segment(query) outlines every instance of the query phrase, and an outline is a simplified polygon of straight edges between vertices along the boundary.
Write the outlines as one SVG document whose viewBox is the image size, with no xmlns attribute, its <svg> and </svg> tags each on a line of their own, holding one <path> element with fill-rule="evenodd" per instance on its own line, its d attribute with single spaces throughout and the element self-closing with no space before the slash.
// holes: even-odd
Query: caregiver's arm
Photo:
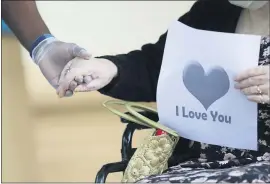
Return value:
<svg viewBox="0 0 270 184">
<path fill-rule="evenodd" d="M 30 52 L 31 46 L 36 39 L 41 35 L 45 34 L 49 34 L 50 32 L 47 26 L 46 26 L 39 13 L 35 1 L 8 1 L 6 0 L 1 2 L 2 6 L 2 17 L 3 19 L 7 24 L 19 40 L 24 47 Z"/>
<path fill-rule="evenodd" d="M 29 52 L 33 60 L 38 66 L 44 76 L 47 80 L 54 88 L 58 88 L 58 81 L 61 73 L 66 64 L 71 60 L 76 57 L 84 58 L 85 59 L 89 59 L 91 55 L 84 49 L 73 43 L 67 43 L 60 41 L 53 36 L 39 14 L 35 1 L 17 1 L 5 0 L 1 2 L 2 6 L 2 16 L 4 20 L 13 32 L 20 42 Z M 73 92 L 69 90 L 64 94 L 69 97 Z"/>
</svg>

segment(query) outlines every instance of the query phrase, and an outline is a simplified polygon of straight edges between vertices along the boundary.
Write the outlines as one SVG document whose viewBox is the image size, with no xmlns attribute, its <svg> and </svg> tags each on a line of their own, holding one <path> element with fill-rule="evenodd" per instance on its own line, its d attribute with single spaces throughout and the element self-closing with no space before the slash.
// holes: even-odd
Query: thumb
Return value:
<svg viewBox="0 0 270 184">
<path fill-rule="evenodd" d="M 74 57 L 79 57 L 85 59 L 89 59 L 91 58 L 91 54 L 83 48 L 78 46 L 77 44 L 72 44 L 71 51 L 71 55 Z"/>
<path fill-rule="evenodd" d="M 77 86 L 75 90 L 73 91 L 78 92 L 82 92 L 95 91 L 101 89 L 103 87 L 103 83 L 101 79 L 99 78 L 97 79 L 95 79 L 90 82 L 91 83 L 84 84 Z"/>
</svg>

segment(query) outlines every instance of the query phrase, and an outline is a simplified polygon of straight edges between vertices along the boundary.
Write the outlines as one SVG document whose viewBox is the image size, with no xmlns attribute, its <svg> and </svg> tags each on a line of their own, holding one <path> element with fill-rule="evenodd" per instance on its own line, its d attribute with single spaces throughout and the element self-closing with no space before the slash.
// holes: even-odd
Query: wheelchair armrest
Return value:
<svg viewBox="0 0 270 184">
<path fill-rule="evenodd" d="M 95 183 L 105 183 L 106 181 L 106 179 L 108 175 L 109 174 L 117 172 L 124 172 L 128 164 L 128 161 L 120 161 L 122 162 L 111 163 L 104 165 L 98 172 L 96 176 Z"/>
<path fill-rule="evenodd" d="M 157 114 L 152 112 L 146 111 L 141 111 L 138 113 L 152 120 L 157 122 L 159 119 Z M 122 123 L 133 124 L 134 127 L 135 125 L 136 129 L 140 130 L 143 129 L 148 129 L 148 127 L 134 123 L 130 121 L 123 118 L 120 118 L 120 119 Z M 132 115 L 128 112 L 127 112 L 124 114 L 130 115 Z"/>
</svg>

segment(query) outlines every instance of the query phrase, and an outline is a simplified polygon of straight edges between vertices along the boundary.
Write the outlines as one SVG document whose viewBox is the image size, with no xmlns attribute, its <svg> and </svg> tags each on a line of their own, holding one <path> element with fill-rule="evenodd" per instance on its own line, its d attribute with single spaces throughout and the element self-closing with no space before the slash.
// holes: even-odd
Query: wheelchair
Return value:
<svg viewBox="0 0 270 184">
<path fill-rule="evenodd" d="M 114 173 L 120 172 L 124 173 L 131 158 L 135 152 L 137 148 L 132 148 L 132 143 L 133 135 L 136 130 L 141 130 L 152 129 L 146 126 L 142 125 L 141 125 L 120 117 L 120 121 L 125 124 L 126 124 L 126 127 L 123 133 L 121 143 L 121 161 L 106 164 L 102 166 L 100 170 L 96 173 L 95 183 L 105 183 L 108 175 Z M 139 114 L 153 121 L 158 122 L 159 119 L 157 113 L 156 113 L 149 111 L 140 111 Z M 174 166 L 175 165 L 181 161 L 176 157 L 174 156 L 180 153 L 178 149 L 175 149 L 168 161 L 168 167 Z M 131 115 L 130 111 L 123 114 L 130 115 Z M 184 143 L 180 140 L 178 144 L 182 144 Z M 186 159 L 185 158 L 184 155 L 182 158 Z"/>
<path fill-rule="evenodd" d="M 122 136 L 122 140 L 121 145 L 122 143 L 121 150 L 121 161 L 112 163 L 110 163 L 103 165 L 101 169 L 98 172 L 95 179 L 95 183 L 105 183 L 106 181 L 107 176 L 112 173 L 121 172 L 125 173 L 124 172 L 127 166 L 129 161 L 133 155 L 136 150 L 136 148 L 132 148 L 132 143 L 133 135 L 136 130 L 140 130 L 149 129 L 149 127 L 148 127 L 134 123 L 128 120 L 121 118 L 120 119 L 121 122 L 126 124 L 126 127 Z M 157 114 L 146 111 L 141 111 L 140 114 L 152 120 L 157 122 L 158 118 Z M 128 112 L 124 114 L 130 115 L 130 113 Z"/>
<path fill-rule="evenodd" d="M 132 112 L 131 106 L 127 105 L 128 112 L 124 113 L 118 113 L 112 109 L 107 108 L 112 112 L 120 117 L 120 121 L 126 124 L 126 127 L 122 136 L 121 157 L 121 161 L 110 163 L 103 165 L 101 169 L 98 172 L 95 179 L 95 183 L 105 183 L 108 175 L 112 173 L 120 172 L 124 173 L 128 166 L 130 160 L 138 148 L 132 148 L 132 141 L 134 132 L 137 130 L 151 129 L 155 127 L 159 129 L 160 126 L 158 126 L 154 123 L 159 121 L 157 113 L 148 109 L 142 106 L 141 111 L 135 111 L 136 113 Z M 168 168 L 169 168 L 189 159 L 198 158 L 197 152 L 188 152 L 181 148 L 189 147 L 190 141 L 186 139 L 180 139 L 176 144 L 176 146 L 170 157 L 167 158 L 167 164 Z M 141 117 L 139 116 L 145 117 L 148 121 L 152 128 L 150 128 L 145 123 L 146 127 L 134 119 L 126 118 L 121 118 L 123 117 L 132 116 L 132 113 L 136 117 Z M 162 127 L 162 130 L 166 131 L 170 132 L 171 135 L 176 133 L 169 130 L 165 130 Z M 123 102 L 111 102 L 117 104 L 126 104 Z M 139 107 L 141 106 L 136 106 Z M 142 120 L 145 121 L 147 120 Z"/>
<path fill-rule="evenodd" d="M 178 134 L 174 131 L 158 123 L 159 121 L 158 113 L 155 109 L 142 105 L 115 100 L 109 100 L 103 103 L 103 105 L 106 108 L 112 113 L 120 117 L 120 121 L 126 124 L 126 127 L 122 136 L 121 157 L 121 161 L 110 163 L 103 165 L 96 175 L 95 183 L 105 183 L 108 175 L 112 173 L 121 172 L 124 174 L 130 160 L 138 148 L 132 148 L 132 143 L 133 135 L 136 130 L 155 129 L 159 129 L 164 131 L 168 133 L 174 137 L 178 137 Z M 182 149 L 176 149 L 172 152 L 170 157 L 168 157 L 167 164 L 168 167 L 174 166 L 180 162 L 179 158 L 184 158 L 187 156 L 180 157 L 176 155 L 181 155 Z M 126 107 L 127 111 L 123 113 L 109 106 L 111 105 L 118 105 Z M 183 145 L 183 142 L 173 138 L 172 142 L 177 140 L 176 147 L 179 144 Z"/>
</svg>

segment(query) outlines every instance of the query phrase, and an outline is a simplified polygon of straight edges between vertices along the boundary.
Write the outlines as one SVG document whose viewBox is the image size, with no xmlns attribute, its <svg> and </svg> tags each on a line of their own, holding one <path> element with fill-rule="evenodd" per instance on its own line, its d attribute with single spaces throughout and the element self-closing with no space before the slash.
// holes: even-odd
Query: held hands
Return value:
<svg viewBox="0 0 270 184">
<path fill-rule="evenodd" d="M 94 91 L 102 88 L 109 84 L 113 78 L 117 76 L 117 67 L 110 61 L 106 59 L 102 59 L 94 58 L 87 60 L 87 54 L 85 58 L 81 54 L 81 58 L 77 57 L 69 61 L 64 67 L 61 73 L 56 77 L 59 77 L 59 86 L 57 89 L 57 93 L 59 97 L 64 97 L 68 93 L 73 93 L 73 91 L 80 92 Z M 235 82 L 236 80 L 235 88 L 240 90 L 244 94 L 246 95 L 248 100 L 258 103 L 265 104 L 270 104 L 270 87 L 269 85 L 270 81 L 269 76 L 270 78 L 270 65 L 266 65 L 264 66 L 259 66 L 245 71 L 241 73 L 235 77 Z M 51 80 L 55 85 L 56 79 Z M 86 54 L 82 49 L 81 53 Z M 75 51 L 72 52 L 75 53 Z"/>
<path fill-rule="evenodd" d="M 246 95 L 248 100 L 263 104 L 270 104 L 270 97 L 269 89 L 270 91 L 269 81 L 270 83 L 269 75 L 270 65 L 266 65 L 264 66 L 258 66 L 258 67 L 247 70 L 241 73 L 237 76 L 235 77 L 236 85 L 235 83 L 235 88 L 241 90 L 242 93 Z"/>
<path fill-rule="evenodd" d="M 84 49 L 75 44 L 71 43 L 67 43 L 59 41 L 53 37 L 46 39 L 39 43 L 34 49 L 32 53 L 32 58 L 34 61 L 39 67 L 41 71 L 47 80 L 55 89 L 58 88 L 58 84 L 60 77 L 62 71 L 66 65 L 69 61 L 76 57 L 79 57 L 85 59 L 90 59 L 91 55 Z M 73 91 L 67 89 L 65 96 L 71 96 L 73 93 Z"/>
<path fill-rule="evenodd" d="M 64 68 L 61 75 L 59 82 L 59 86 L 57 90 L 58 97 L 63 97 L 67 91 L 72 90 L 70 91 L 82 92 L 93 91 L 98 90 L 104 87 L 111 82 L 111 81 L 117 74 L 117 68 L 110 60 L 104 59 L 93 58 L 89 60 L 82 59 L 77 57 L 70 61 Z"/>
</svg>

